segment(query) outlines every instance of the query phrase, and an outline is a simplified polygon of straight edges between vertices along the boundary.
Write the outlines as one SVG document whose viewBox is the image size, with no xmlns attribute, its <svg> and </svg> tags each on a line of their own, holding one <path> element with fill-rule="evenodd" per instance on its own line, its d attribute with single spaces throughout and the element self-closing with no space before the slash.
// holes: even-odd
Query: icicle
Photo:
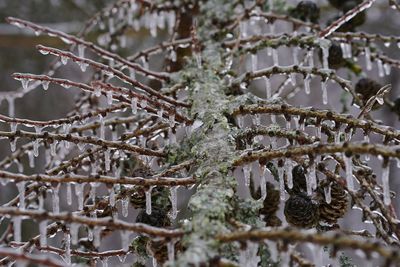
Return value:
<svg viewBox="0 0 400 267">
<path fill-rule="evenodd" d="M 168 242 L 167 245 L 168 260 L 169 262 L 173 262 L 175 257 L 175 242 L 176 241 L 172 240 Z"/>
<path fill-rule="evenodd" d="M 245 165 L 243 166 L 243 170 L 244 182 L 246 187 L 249 187 L 250 183 L 251 176 L 251 172 L 250 165 Z"/>
<path fill-rule="evenodd" d="M 29 164 L 30 168 L 34 168 L 35 166 L 35 160 L 34 156 L 33 151 L 28 151 L 27 153 L 29 161 Z"/>
<path fill-rule="evenodd" d="M 260 183 L 261 199 L 265 200 L 263 199 L 265 199 L 267 195 L 266 182 L 266 178 L 267 170 L 266 172 L 265 167 L 261 168 L 260 169 L 261 173 L 260 174 Z"/>
<path fill-rule="evenodd" d="M 151 200 L 152 196 L 151 193 L 154 186 L 150 186 L 148 190 L 147 189 L 145 193 L 146 201 L 146 212 L 149 216 L 152 212 L 152 198 Z"/>
<path fill-rule="evenodd" d="M 322 80 L 324 81 L 321 81 L 322 99 L 322 101 L 324 105 L 328 104 L 327 86 L 327 80 Z"/>
<path fill-rule="evenodd" d="M 122 210 L 122 215 L 123 217 L 127 217 L 128 215 L 129 201 L 129 197 L 126 197 L 121 200 Z"/>
<path fill-rule="evenodd" d="M 310 89 L 311 75 L 309 74 L 307 74 L 306 78 L 304 80 L 304 84 L 305 92 L 307 95 L 310 94 Z"/>
<path fill-rule="evenodd" d="M 130 232 L 128 231 L 120 231 L 121 235 L 122 250 L 123 249 L 125 251 L 129 251 L 130 241 Z"/>
<path fill-rule="evenodd" d="M 323 61 L 323 68 L 325 69 L 329 69 L 328 56 L 329 58 L 329 52 L 330 44 L 329 46 L 323 45 L 321 45 Z"/>
<path fill-rule="evenodd" d="M 72 245 L 77 245 L 78 243 L 78 238 L 80 225 L 77 223 L 71 223 L 70 226 L 70 232 Z"/>
<path fill-rule="evenodd" d="M 21 242 L 21 225 L 22 217 L 20 216 L 14 216 L 16 217 L 12 217 L 13 226 L 13 230 L 14 232 L 13 234 L 15 243 L 16 242 Z"/>
<path fill-rule="evenodd" d="M 259 247 L 258 243 L 250 242 L 252 241 L 247 241 L 245 250 L 239 250 L 239 266 L 253 267 L 257 267 L 259 262 L 260 262 L 260 256 L 256 255 L 258 254 Z"/>
<path fill-rule="evenodd" d="M 99 248 L 101 243 L 101 227 L 97 226 L 95 226 L 93 230 L 93 244 L 95 248 Z"/>
<path fill-rule="evenodd" d="M 257 55 L 256 54 L 252 54 L 251 57 L 251 62 L 252 70 L 253 72 L 257 71 L 258 67 Z"/>
<path fill-rule="evenodd" d="M 280 191 L 280 198 L 281 200 L 285 200 L 285 186 L 284 175 L 283 170 L 284 172 L 283 168 L 278 166 L 279 185 Z"/>
<path fill-rule="evenodd" d="M 309 50 L 307 53 L 308 63 L 309 61 L 309 67 L 313 68 L 314 66 L 314 55 L 313 50 Z"/>
<path fill-rule="evenodd" d="M 391 66 L 387 63 L 386 62 L 383 66 L 384 70 L 386 75 L 390 75 L 391 71 Z"/>
<path fill-rule="evenodd" d="M 41 220 L 39 224 L 40 241 L 40 246 L 43 247 L 47 245 L 47 220 Z"/>
<path fill-rule="evenodd" d="M 177 188 L 178 187 L 174 186 L 170 188 L 170 199 L 172 207 L 171 216 L 172 219 L 176 219 L 178 211 L 177 208 Z"/>
<path fill-rule="evenodd" d="M 77 46 L 78 50 L 78 56 L 82 58 L 84 57 L 85 47 L 84 45 L 80 44 Z"/>
<path fill-rule="evenodd" d="M 96 201 L 96 192 L 97 184 L 92 182 L 91 184 L 90 182 L 90 186 L 89 197 L 94 204 Z"/>
<path fill-rule="evenodd" d="M 11 152 L 15 152 L 16 150 L 17 139 L 16 137 L 11 140 L 10 141 L 10 148 Z"/>
<path fill-rule="evenodd" d="M 37 139 L 36 138 L 33 142 L 33 155 L 36 157 L 38 157 L 39 153 L 39 140 Z"/>
<path fill-rule="evenodd" d="M 100 126 L 99 131 L 100 129 L 100 139 L 105 139 L 105 130 L 104 119 L 102 115 L 100 113 L 99 116 L 99 122 Z"/>
<path fill-rule="evenodd" d="M 270 99 L 272 94 L 271 87 L 271 83 L 269 77 L 265 76 L 263 76 L 264 82 L 265 80 L 265 85 L 266 99 L 268 100 Z"/>
<path fill-rule="evenodd" d="M 84 184 L 78 183 L 79 184 L 75 184 L 75 193 L 77 197 L 78 203 L 78 208 L 79 210 L 83 210 L 83 198 Z"/>
<path fill-rule="evenodd" d="M 137 112 L 138 108 L 137 104 L 138 100 L 137 98 L 133 97 L 131 100 L 131 105 L 132 113 L 134 116 Z"/>
<path fill-rule="evenodd" d="M 109 257 L 104 257 L 106 258 L 102 258 L 102 267 L 108 267 L 108 261 Z"/>
<path fill-rule="evenodd" d="M 42 86 L 45 91 L 48 90 L 49 85 L 50 81 L 42 81 Z"/>
<path fill-rule="evenodd" d="M 286 172 L 288 188 L 291 189 L 293 188 L 293 178 L 292 174 L 293 164 L 291 159 L 286 159 L 285 162 L 285 172 Z"/>
<path fill-rule="evenodd" d="M 70 265 L 71 263 L 71 235 L 68 233 L 64 233 L 65 247 L 65 256 L 64 260 L 67 265 Z"/>
<path fill-rule="evenodd" d="M 309 173 L 310 179 L 309 181 L 311 189 L 315 190 L 317 188 L 317 184 L 316 169 L 315 162 L 313 162 L 310 166 L 309 165 L 310 169 Z"/>
<path fill-rule="evenodd" d="M 142 56 L 141 59 L 143 68 L 148 69 L 149 67 L 148 62 L 145 56 Z"/>
<path fill-rule="evenodd" d="M 60 211 L 59 194 L 60 184 L 58 184 L 54 187 L 53 188 L 52 203 L 52 207 L 53 213 L 59 213 Z"/>
<path fill-rule="evenodd" d="M 299 50 L 296 45 L 292 50 L 293 63 L 294 65 L 298 65 L 299 63 L 298 58 L 298 54 Z"/>
<path fill-rule="evenodd" d="M 368 47 L 369 46 L 365 47 L 365 56 L 366 64 L 366 68 L 369 72 L 372 68 L 372 66 L 371 55 L 370 48 Z"/>
<path fill-rule="evenodd" d="M 52 157 L 56 156 L 56 149 L 57 141 L 55 140 L 50 144 L 50 148 L 51 156 L 54 156 Z"/>
<path fill-rule="evenodd" d="M 382 60 L 378 59 L 376 60 L 378 69 L 379 77 L 384 77 L 385 75 L 385 73 L 383 65 Z"/>
<path fill-rule="evenodd" d="M 61 56 L 61 61 L 63 65 L 66 65 L 68 62 L 68 57 L 64 56 Z"/>
<path fill-rule="evenodd" d="M 106 93 L 107 99 L 107 104 L 110 105 L 112 104 L 112 100 L 113 96 L 111 91 L 107 91 L 107 95 Z"/>
<path fill-rule="evenodd" d="M 44 198 L 43 193 L 39 193 L 38 196 L 38 210 L 43 211 L 44 209 Z"/>
<path fill-rule="evenodd" d="M 22 86 L 22 87 L 25 91 L 26 90 L 28 89 L 30 80 L 28 79 L 22 78 L 20 79 Z"/>
<path fill-rule="evenodd" d="M 349 157 L 345 156 L 347 155 L 343 155 L 344 162 L 345 162 L 346 180 L 347 186 L 350 191 L 354 191 L 353 171 L 352 159 L 353 158 Z"/>
<path fill-rule="evenodd" d="M 67 183 L 67 193 L 66 191 L 67 204 L 70 205 L 72 204 L 72 192 L 71 183 Z"/>
<path fill-rule="evenodd" d="M 237 118 L 237 125 L 239 128 L 243 128 L 244 124 L 244 119 L 242 115 L 238 115 Z"/>
<path fill-rule="evenodd" d="M 272 51 L 273 65 L 275 66 L 279 66 L 279 59 L 277 49 L 273 48 Z"/>
<path fill-rule="evenodd" d="M 170 58 L 172 62 L 176 62 L 177 60 L 177 55 L 176 51 L 172 48 L 170 52 Z"/>
<path fill-rule="evenodd" d="M 390 205 L 391 203 L 390 193 L 389 182 L 389 176 L 390 166 L 389 162 L 385 162 L 383 163 L 382 172 L 382 182 L 383 194 L 384 204 L 386 205 Z"/>
<path fill-rule="evenodd" d="M 115 205 L 115 193 L 114 188 L 113 186 L 109 188 L 109 203 L 111 207 L 114 207 Z"/>
<path fill-rule="evenodd" d="M 294 86 L 296 85 L 296 77 L 295 73 L 290 73 L 289 76 L 289 80 L 293 87 Z"/>
<path fill-rule="evenodd" d="M 331 196 L 331 183 L 328 183 L 330 184 L 324 187 L 325 202 L 328 204 L 330 204 L 332 199 Z"/>
<path fill-rule="evenodd" d="M 175 115 L 174 113 L 170 113 L 169 116 L 169 123 L 170 127 L 174 127 L 175 125 Z"/>
<path fill-rule="evenodd" d="M 26 181 L 21 181 L 17 183 L 18 192 L 19 196 L 19 208 L 23 210 L 25 209 L 25 189 Z"/>
<path fill-rule="evenodd" d="M 104 152 L 104 156 L 105 170 L 106 172 L 110 171 L 110 165 L 111 161 L 110 156 L 110 150 L 108 149 L 107 148 Z"/>
</svg>

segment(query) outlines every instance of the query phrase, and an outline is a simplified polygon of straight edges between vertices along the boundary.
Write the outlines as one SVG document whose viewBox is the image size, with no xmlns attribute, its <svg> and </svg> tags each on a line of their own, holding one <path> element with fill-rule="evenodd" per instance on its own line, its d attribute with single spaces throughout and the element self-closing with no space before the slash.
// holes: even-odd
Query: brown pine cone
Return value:
<svg viewBox="0 0 400 267">
<path fill-rule="evenodd" d="M 367 101 L 377 93 L 382 87 L 379 83 L 371 79 L 367 78 L 361 78 L 357 83 L 355 87 L 355 92 L 359 95 L 361 99 L 364 104 L 365 105 Z"/>
<path fill-rule="evenodd" d="M 260 215 L 264 215 L 264 221 L 266 222 L 266 226 L 279 226 L 281 225 L 281 221 L 276 215 L 277 210 L 278 212 L 280 201 L 280 194 L 279 190 L 275 189 L 274 185 L 272 183 L 268 182 L 266 183 L 267 195 L 263 202 L 263 206 L 259 211 Z M 250 184 L 250 190 L 251 194 L 254 199 L 258 199 L 261 198 L 261 192 L 259 187 L 256 191 L 254 187 L 253 179 L 251 179 Z"/>
<path fill-rule="evenodd" d="M 293 186 L 292 190 L 287 188 L 287 191 L 291 194 L 295 194 L 306 193 L 307 191 L 306 176 L 304 168 L 300 165 L 296 165 L 292 170 Z"/>
<path fill-rule="evenodd" d="M 347 193 L 344 188 L 340 183 L 334 182 L 330 182 L 325 180 L 320 182 L 318 189 L 319 199 L 319 206 L 320 220 L 326 223 L 333 224 L 337 223 L 337 220 L 343 217 L 347 210 L 349 201 L 348 198 Z M 331 202 L 328 204 L 325 199 L 324 188 L 330 185 L 331 187 Z"/>
<path fill-rule="evenodd" d="M 304 228 L 311 228 L 317 225 L 320 219 L 319 212 L 318 204 L 305 194 L 301 192 L 300 194 L 296 194 L 289 197 L 285 204 L 284 212 L 287 222 L 292 225 L 297 227 Z"/>
</svg>

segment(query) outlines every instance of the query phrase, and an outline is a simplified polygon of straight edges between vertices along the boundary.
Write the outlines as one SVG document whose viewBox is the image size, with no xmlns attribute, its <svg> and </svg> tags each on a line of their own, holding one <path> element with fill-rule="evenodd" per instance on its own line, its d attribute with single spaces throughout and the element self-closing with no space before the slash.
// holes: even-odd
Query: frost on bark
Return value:
<svg viewBox="0 0 400 267">
<path fill-rule="evenodd" d="M 8 104 L 8 115 L 0 115 L 3 126 L 0 137 L 9 141 L 11 152 L 0 161 L 1 191 L 10 182 L 18 194 L 0 207 L 1 223 L 5 225 L 0 240 L 0 264 L 59 266 L 81 264 L 85 266 L 131 264 L 138 267 L 147 264 L 169 266 L 352 266 L 352 261 L 390 266 L 400 262 L 398 250 L 400 234 L 391 172 L 400 156 L 400 132 L 381 123 L 383 105 L 395 114 L 400 115 L 399 100 L 391 101 L 388 77 L 400 64 L 391 54 L 385 55 L 379 46 L 400 48 L 400 37 L 357 31 L 365 22 L 367 12 L 379 4 L 373 0 L 331 1 L 320 3 L 301 1 L 295 5 L 279 0 L 236 1 L 220 0 L 198 1 L 174 1 L 121 0 L 113 2 L 89 19 L 82 31 L 75 35 L 18 18 L 8 17 L 7 22 L 28 32 L 61 40 L 65 46 L 55 47 L 40 44 L 36 47 L 41 54 L 54 59 L 47 72 L 38 74 L 14 72 L 13 78 L 21 82 L 21 88 L 0 93 Z M 80 89 L 72 110 L 66 117 L 52 120 L 33 120 L 21 118 L 14 102 L 34 90 L 55 90 Z M 64 78 L 62 70 L 75 67 L 83 76 Z M 141 38 L 157 44 L 138 51 L 135 45 Z M 398 15 L 399 9 L 395 0 L 380 5 Z M 25 221 L 33 221 L 38 229 L 25 229 Z M 305 107 L 304 98 L 312 98 L 313 107 Z M 322 15 L 335 15 L 327 22 Z M 106 242 L 119 243 L 111 248 Z"/>
</svg>

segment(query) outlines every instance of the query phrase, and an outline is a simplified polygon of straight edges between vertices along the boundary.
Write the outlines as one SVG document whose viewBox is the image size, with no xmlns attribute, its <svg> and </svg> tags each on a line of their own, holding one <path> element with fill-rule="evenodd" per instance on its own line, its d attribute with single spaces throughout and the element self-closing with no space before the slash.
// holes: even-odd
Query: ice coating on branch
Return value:
<svg viewBox="0 0 400 267">
<path fill-rule="evenodd" d="M 345 163 L 346 181 L 348 189 L 348 190 L 353 191 L 354 191 L 353 171 L 352 158 L 345 155 L 343 155 L 343 158 Z"/>
<path fill-rule="evenodd" d="M 47 245 L 47 220 L 42 220 L 41 222 L 40 220 L 39 226 L 40 242 L 40 246 L 43 247 Z"/>
<path fill-rule="evenodd" d="M 389 185 L 389 181 L 390 165 L 387 161 L 387 163 L 384 162 L 382 168 L 382 182 L 383 194 L 384 204 L 386 205 L 390 205 L 391 203 L 390 190 Z"/>
<path fill-rule="evenodd" d="M 178 187 L 174 186 L 170 188 L 170 199 L 172 207 L 171 213 L 171 217 L 172 219 L 176 219 L 178 211 L 177 208 L 177 188 Z"/>
</svg>

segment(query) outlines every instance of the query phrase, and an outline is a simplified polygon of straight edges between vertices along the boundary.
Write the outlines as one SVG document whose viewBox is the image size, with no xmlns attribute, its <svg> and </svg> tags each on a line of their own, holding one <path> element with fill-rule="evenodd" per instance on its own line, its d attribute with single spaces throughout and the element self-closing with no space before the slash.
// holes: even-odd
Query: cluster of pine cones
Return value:
<svg viewBox="0 0 400 267">
<path fill-rule="evenodd" d="M 338 219 L 342 218 L 345 214 L 347 210 L 349 201 L 347 193 L 342 185 L 337 182 L 325 180 L 320 181 L 317 189 L 311 196 L 307 195 L 306 174 L 304 169 L 301 165 L 297 165 L 292 169 L 293 183 L 293 189 L 286 188 L 289 196 L 285 203 L 284 212 L 287 221 L 290 225 L 301 228 L 312 228 L 316 227 L 323 230 L 327 227 L 335 227 Z M 280 202 L 280 191 L 276 189 L 272 183 L 267 182 L 267 196 L 263 203 L 263 207 L 259 213 L 264 216 L 264 220 L 267 226 L 280 226 L 282 221 L 275 215 L 278 210 Z M 256 199 L 260 198 L 260 190 L 255 191 L 253 185 L 250 185 L 252 197 Z M 325 187 L 327 190 L 330 186 L 330 194 L 331 198 L 329 204 L 325 197 Z"/>
</svg>

